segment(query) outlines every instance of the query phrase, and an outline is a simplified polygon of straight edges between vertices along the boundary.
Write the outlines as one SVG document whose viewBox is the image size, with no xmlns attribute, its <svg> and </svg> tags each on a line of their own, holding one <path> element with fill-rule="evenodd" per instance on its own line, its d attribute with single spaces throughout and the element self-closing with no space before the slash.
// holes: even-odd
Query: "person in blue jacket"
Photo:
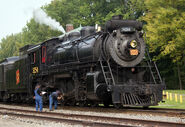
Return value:
<svg viewBox="0 0 185 127">
<path fill-rule="evenodd" d="M 34 91 L 35 96 L 34 97 L 36 105 L 36 111 L 38 111 L 38 106 L 40 108 L 40 112 L 42 112 L 43 107 L 42 96 L 41 97 L 42 94 L 40 89 L 41 85 L 39 84 L 37 84 Z"/>
<path fill-rule="evenodd" d="M 63 97 L 60 91 L 58 89 L 56 92 L 52 92 L 49 96 L 49 110 L 52 111 L 52 106 L 54 102 L 54 108 L 57 109 L 58 99 L 59 101 L 62 97 L 63 99 Z"/>
</svg>

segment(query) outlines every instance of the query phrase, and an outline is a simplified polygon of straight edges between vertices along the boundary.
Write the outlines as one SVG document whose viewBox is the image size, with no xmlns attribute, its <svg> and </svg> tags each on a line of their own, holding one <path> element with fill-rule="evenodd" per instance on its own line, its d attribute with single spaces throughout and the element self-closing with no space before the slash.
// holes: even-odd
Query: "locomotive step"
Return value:
<svg viewBox="0 0 185 127">
<path fill-rule="evenodd" d="M 107 78 L 108 80 L 112 80 L 112 78 Z"/>
</svg>

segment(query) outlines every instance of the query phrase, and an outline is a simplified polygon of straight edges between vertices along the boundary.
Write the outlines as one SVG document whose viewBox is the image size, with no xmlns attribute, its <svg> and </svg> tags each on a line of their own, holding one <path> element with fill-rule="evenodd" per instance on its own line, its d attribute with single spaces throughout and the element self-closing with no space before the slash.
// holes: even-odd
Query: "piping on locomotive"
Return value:
<svg viewBox="0 0 185 127">
<path fill-rule="evenodd" d="M 0 63 L 0 99 L 6 101 L 21 101 L 28 102 L 33 95 L 33 89 L 37 82 L 42 85 L 42 89 L 48 93 L 58 89 L 64 93 L 64 104 L 73 105 L 79 104 L 81 106 L 89 104 L 93 106 L 102 103 L 107 106 L 112 103 L 115 107 L 126 106 L 143 106 L 145 107 L 158 104 L 162 99 L 162 91 L 165 87 L 165 84 L 162 80 L 158 69 L 155 63 L 151 61 L 143 39 L 142 26 L 140 22 L 132 20 L 122 20 L 122 16 L 115 16 L 110 20 L 105 23 L 105 29 L 97 32 L 95 28 L 90 26 L 84 27 L 79 31 L 69 33 L 59 37 L 53 38 L 37 45 L 26 45 L 20 49 L 20 56 L 8 58 Z"/>
</svg>

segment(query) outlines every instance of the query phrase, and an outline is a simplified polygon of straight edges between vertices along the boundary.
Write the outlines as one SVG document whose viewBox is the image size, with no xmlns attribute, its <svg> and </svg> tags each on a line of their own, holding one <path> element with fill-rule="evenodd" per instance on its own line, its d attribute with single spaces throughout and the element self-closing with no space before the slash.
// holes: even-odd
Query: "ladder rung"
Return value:
<svg viewBox="0 0 185 127">
<path fill-rule="evenodd" d="M 152 70 L 152 73 L 156 73 L 156 74 L 158 73 L 154 70 L 153 72 Z"/>
<path fill-rule="evenodd" d="M 109 67 L 107 66 L 102 66 L 105 67 Z"/>
<path fill-rule="evenodd" d="M 110 77 L 108 77 L 112 75 L 104 75 L 108 78 L 112 78 Z"/>
<path fill-rule="evenodd" d="M 105 77 L 108 79 L 113 79 L 110 77 Z"/>
<path fill-rule="evenodd" d="M 111 79 L 112 81 L 112 78 L 108 78 L 106 79 Z"/>
</svg>

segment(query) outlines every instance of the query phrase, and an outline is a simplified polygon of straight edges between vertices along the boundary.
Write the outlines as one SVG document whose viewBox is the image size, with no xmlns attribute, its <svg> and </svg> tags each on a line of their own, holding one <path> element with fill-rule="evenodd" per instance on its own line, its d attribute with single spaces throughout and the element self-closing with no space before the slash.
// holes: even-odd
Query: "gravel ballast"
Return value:
<svg viewBox="0 0 185 127">
<path fill-rule="evenodd" d="M 4 115 L 0 115 L 0 127 L 83 127 L 80 125 L 72 125 L 64 123 L 59 123 L 46 121 L 42 121 L 34 119 L 22 118 L 17 118 L 12 116 Z"/>
</svg>

